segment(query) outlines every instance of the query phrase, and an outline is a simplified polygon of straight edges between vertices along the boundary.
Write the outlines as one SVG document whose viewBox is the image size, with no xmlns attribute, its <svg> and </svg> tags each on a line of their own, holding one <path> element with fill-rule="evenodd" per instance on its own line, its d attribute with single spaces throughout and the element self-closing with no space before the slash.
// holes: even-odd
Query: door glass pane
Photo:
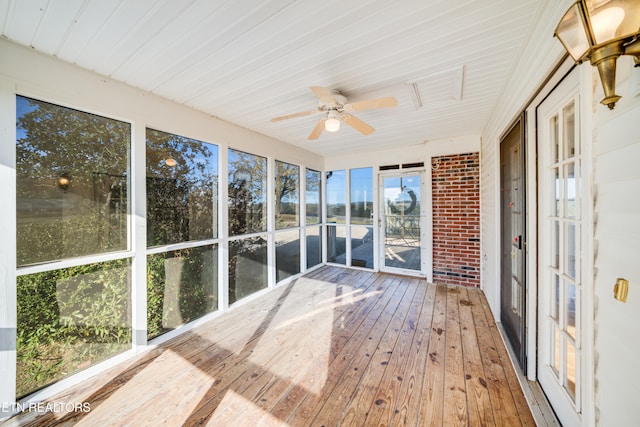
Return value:
<svg viewBox="0 0 640 427">
<path fill-rule="evenodd" d="M 575 105 L 572 101 L 570 104 L 563 108 L 563 127 L 564 131 L 563 140 L 564 143 L 563 158 L 565 160 L 572 158 L 576 155 L 575 150 Z"/>
<path fill-rule="evenodd" d="M 218 147 L 201 141 L 147 128 L 146 133 L 147 234 L 147 245 L 150 247 L 189 241 L 217 238 L 217 201 Z"/>
<path fill-rule="evenodd" d="M 342 226 L 327 226 L 327 261 L 329 262 L 341 264 L 346 264 L 346 227 Z"/>
<path fill-rule="evenodd" d="M 296 229 L 275 233 L 276 259 L 276 282 L 280 282 L 282 280 L 299 273 L 300 271 L 300 232 Z"/>
<path fill-rule="evenodd" d="M 28 98 L 17 96 L 16 159 L 16 177 L 17 265 L 21 266 L 128 249 L 128 183 L 130 174 L 129 159 L 131 140 L 131 124 Z"/>
<path fill-rule="evenodd" d="M 565 203 L 564 216 L 567 218 L 576 218 L 577 208 L 576 204 L 577 196 L 577 186 L 575 174 L 575 164 L 572 162 L 564 166 L 565 198 Z"/>
<path fill-rule="evenodd" d="M 561 205 L 562 195 L 561 191 L 562 187 L 562 182 L 560 176 L 560 169 L 556 167 L 557 168 L 553 168 L 554 182 L 554 197 L 555 197 L 553 205 L 554 207 L 552 215 L 558 217 L 561 215 Z"/>
<path fill-rule="evenodd" d="M 147 317 L 148 339 L 153 338 L 218 309 L 218 256 L 217 245 L 208 245 L 200 247 L 191 248 L 149 255 L 147 259 Z"/>
<path fill-rule="evenodd" d="M 344 170 L 328 171 L 326 177 L 326 195 L 327 217 L 327 222 L 329 223 L 346 224 L 346 176 Z"/>
<path fill-rule="evenodd" d="M 267 187 L 266 177 L 267 171 L 267 162 L 266 158 L 243 152 L 229 149 L 228 154 L 228 196 L 229 232 L 230 236 L 266 231 Z"/>
<path fill-rule="evenodd" d="M 553 220 L 553 224 L 551 230 L 552 235 L 551 237 L 552 247 L 551 258 L 551 262 L 550 266 L 553 268 L 559 268 L 559 262 L 560 250 L 559 246 L 560 236 L 559 237 L 560 229 L 560 222 L 557 220 Z"/>
<path fill-rule="evenodd" d="M 420 243 L 420 175 L 408 175 L 400 177 L 384 177 L 383 182 L 384 216 L 383 220 L 384 226 L 384 252 L 385 266 L 389 267 L 414 270 L 421 270 Z"/>
<path fill-rule="evenodd" d="M 551 315 L 557 323 L 559 320 L 560 295 L 560 278 L 558 274 L 553 274 L 553 278 L 552 283 L 554 283 L 552 290 L 552 305 L 551 303 L 552 311 Z"/>
<path fill-rule="evenodd" d="M 355 226 L 351 226 L 351 265 L 359 267 L 373 268 L 373 227 Z"/>
<path fill-rule="evenodd" d="M 321 198 L 321 173 L 318 171 L 307 169 L 306 172 L 306 191 L 305 195 L 306 203 L 306 225 L 317 224 L 321 222 L 321 205 L 322 207 Z"/>
<path fill-rule="evenodd" d="M 300 173 L 300 169 L 298 166 L 283 162 L 277 161 L 275 163 L 275 225 L 276 229 L 281 229 L 300 226 L 300 220 L 299 213 L 300 205 L 299 201 Z"/>
<path fill-rule="evenodd" d="M 576 337 L 576 315 L 577 317 L 576 309 L 577 293 L 576 286 L 572 283 L 567 283 L 567 287 L 565 295 L 566 305 L 566 331 L 575 341 Z"/>
<path fill-rule="evenodd" d="M 552 322 L 553 336 L 553 342 L 551 347 L 552 351 L 552 367 L 556 375 L 559 379 L 560 365 L 560 329 L 556 326 L 555 322 Z"/>
<path fill-rule="evenodd" d="M 551 143 L 553 155 L 553 164 L 558 163 L 559 159 L 559 135 L 558 116 L 554 115 L 550 121 L 550 131 Z"/>
<path fill-rule="evenodd" d="M 350 205 L 351 213 L 350 224 L 360 224 L 373 225 L 373 172 L 371 168 L 350 169 Z"/>
<path fill-rule="evenodd" d="M 576 224 L 573 222 L 569 222 L 564 224 L 565 231 L 564 236 L 565 268 L 565 274 L 572 279 L 576 279 L 576 274 L 577 256 L 578 256 L 576 244 Z"/>
<path fill-rule="evenodd" d="M 564 382 L 565 387 L 569 393 L 570 397 L 575 401 L 576 393 L 576 369 L 577 365 L 576 360 L 577 354 L 576 349 L 572 341 L 573 340 L 566 340 L 566 348 L 565 352 L 566 362 L 566 368 L 565 370 L 566 374 Z"/>
<path fill-rule="evenodd" d="M 310 268 L 319 264 L 322 262 L 322 235 L 320 231 L 322 227 L 308 227 L 306 230 L 306 248 L 307 268 Z"/>
<path fill-rule="evenodd" d="M 17 368 L 16 396 L 21 397 L 97 363 L 111 356 L 131 348 L 131 277 L 130 258 L 84 265 L 16 277 L 17 303 L 17 339 L 16 346 Z"/>
<path fill-rule="evenodd" d="M 260 236 L 258 237 L 248 238 L 229 242 L 229 302 L 230 304 L 262 289 L 266 288 L 268 284 L 267 279 L 267 241 L 265 237 Z"/>
</svg>

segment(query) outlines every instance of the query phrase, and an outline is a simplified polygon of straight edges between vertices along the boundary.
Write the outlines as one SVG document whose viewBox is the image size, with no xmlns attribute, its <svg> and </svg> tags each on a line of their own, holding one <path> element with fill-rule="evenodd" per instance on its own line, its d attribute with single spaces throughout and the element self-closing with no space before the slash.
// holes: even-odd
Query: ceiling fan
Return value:
<svg viewBox="0 0 640 427">
<path fill-rule="evenodd" d="M 310 88 L 319 100 L 319 107 L 313 110 L 295 113 L 274 118 L 270 121 L 274 122 L 304 116 L 312 115 L 321 113 L 323 116 L 318 122 L 307 139 L 312 140 L 318 139 L 324 129 L 333 133 L 338 130 L 340 126 L 340 122 L 344 122 L 365 135 L 373 133 L 375 129 L 363 121 L 351 114 L 352 112 L 397 106 L 397 100 L 393 97 L 388 97 L 348 103 L 346 97 L 337 92 L 321 86 L 311 86 Z"/>
</svg>

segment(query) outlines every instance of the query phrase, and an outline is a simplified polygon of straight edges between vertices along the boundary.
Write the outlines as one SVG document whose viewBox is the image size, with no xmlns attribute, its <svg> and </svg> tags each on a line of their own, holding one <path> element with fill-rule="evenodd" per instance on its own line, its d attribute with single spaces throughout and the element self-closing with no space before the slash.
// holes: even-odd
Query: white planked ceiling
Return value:
<svg viewBox="0 0 640 427">
<path fill-rule="evenodd" d="M 15 42 L 253 130 L 326 156 L 336 156 L 348 152 L 409 146 L 431 140 L 481 134 L 522 52 L 522 48 L 546 1 L 534 0 L 284 0 L 259 1 L 237 0 L 0 0 L 0 22 L 3 37 Z M 377 129 L 372 135 L 364 136 L 344 124 L 337 133 L 324 132 L 318 141 L 306 140 L 320 116 L 315 115 L 271 123 L 270 118 L 317 108 L 317 100 L 308 87 L 316 84 L 340 91 L 351 101 L 394 95 L 400 104 L 395 108 L 359 112 L 354 114 Z M 413 92 L 414 87 L 420 94 L 421 108 Z"/>
</svg>

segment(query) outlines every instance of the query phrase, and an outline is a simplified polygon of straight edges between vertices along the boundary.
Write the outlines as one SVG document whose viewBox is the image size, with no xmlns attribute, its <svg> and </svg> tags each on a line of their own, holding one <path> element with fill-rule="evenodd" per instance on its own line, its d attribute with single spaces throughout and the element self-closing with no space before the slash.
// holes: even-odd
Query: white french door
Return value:
<svg viewBox="0 0 640 427">
<path fill-rule="evenodd" d="M 561 422 L 565 426 L 581 425 L 582 399 L 582 358 L 581 297 L 583 290 L 582 240 L 585 235 L 582 202 L 582 147 L 580 133 L 579 74 L 575 71 L 566 78 L 538 108 L 537 113 L 539 137 L 539 216 L 539 251 L 538 274 L 539 279 L 538 328 L 538 380 Z"/>
</svg>

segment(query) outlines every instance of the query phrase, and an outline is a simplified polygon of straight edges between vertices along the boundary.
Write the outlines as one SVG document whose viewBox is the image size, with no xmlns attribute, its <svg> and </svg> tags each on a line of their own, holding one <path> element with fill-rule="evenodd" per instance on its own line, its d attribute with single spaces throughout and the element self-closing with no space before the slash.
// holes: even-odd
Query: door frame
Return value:
<svg viewBox="0 0 640 427">
<path fill-rule="evenodd" d="M 522 213 L 521 230 L 522 234 L 519 238 L 521 247 L 522 294 L 518 300 L 522 307 L 522 318 L 520 324 L 520 351 L 516 354 L 522 370 L 526 375 L 527 371 L 528 346 L 527 341 L 527 322 L 528 308 L 527 303 L 528 281 L 528 270 L 527 259 L 529 232 L 527 225 L 528 209 L 527 197 L 529 192 L 528 171 L 528 158 L 527 147 L 528 147 L 526 115 L 523 111 L 511 124 L 501 136 L 499 140 L 498 155 L 500 168 L 498 173 L 501 187 L 499 204 L 500 226 L 500 281 L 500 321 L 503 325 L 503 330 L 512 350 L 516 353 L 512 340 L 511 331 L 504 319 L 505 314 L 502 306 L 504 270 L 503 258 L 505 239 L 503 231 L 504 220 L 503 216 L 502 165 L 503 145 L 518 125 L 519 127 L 519 140 L 522 154 L 518 160 L 521 171 L 521 190 L 523 194 L 520 200 Z M 511 241 L 511 233 L 508 240 Z"/>
<path fill-rule="evenodd" d="M 584 275 L 582 301 L 582 406 L 582 426 L 595 426 L 595 410 L 594 313 L 593 270 L 594 266 L 593 231 L 593 220 L 592 159 L 592 144 L 593 112 L 595 102 L 592 90 L 592 85 L 595 70 L 589 65 L 576 66 L 570 57 L 566 56 L 552 72 L 526 105 L 526 139 L 531 142 L 526 147 L 527 178 L 528 184 L 526 201 L 528 208 L 526 225 L 529 237 L 527 248 L 526 262 L 528 290 L 526 299 L 527 315 L 526 323 L 527 367 L 527 380 L 537 381 L 538 348 L 538 270 L 539 250 L 538 237 L 540 232 L 538 208 L 538 156 L 543 144 L 538 137 L 537 108 L 542 103 L 573 69 L 577 68 L 579 84 L 580 131 L 583 142 L 582 160 L 583 170 L 586 175 L 583 179 L 583 218 L 587 225 L 587 233 L 583 233 L 583 269 L 589 273 Z"/>
<path fill-rule="evenodd" d="M 426 191 L 428 186 L 430 190 L 431 177 L 427 175 L 427 170 L 424 168 L 413 168 L 409 169 L 400 169 L 378 172 L 378 189 L 377 193 L 378 203 L 377 229 L 378 241 L 378 261 L 379 271 L 389 273 L 420 277 L 425 277 L 432 282 L 432 274 L 431 270 L 432 262 L 432 244 L 431 240 L 432 214 L 432 210 L 431 191 Z M 384 221 L 384 179 L 392 177 L 403 177 L 409 175 L 416 175 L 420 177 L 420 250 L 421 266 L 420 270 L 414 270 L 389 267 L 385 266 L 385 244 Z"/>
</svg>

